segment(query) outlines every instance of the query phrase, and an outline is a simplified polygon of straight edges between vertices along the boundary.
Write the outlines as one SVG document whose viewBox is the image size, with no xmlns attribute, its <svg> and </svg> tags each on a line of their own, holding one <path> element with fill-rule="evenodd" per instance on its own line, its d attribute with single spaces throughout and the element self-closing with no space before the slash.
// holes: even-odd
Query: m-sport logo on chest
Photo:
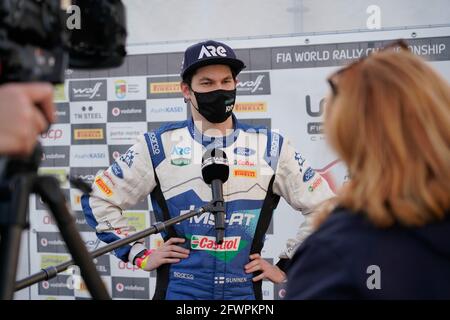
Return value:
<svg viewBox="0 0 450 320">
<path fill-rule="evenodd" d="M 217 244 L 215 237 L 199 235 L 191 235 L 191 249 L 194 250 L 206 251 L 208 253 L 223 261 L 227 262 L 233 260 L 240 251 L 248 245 L 248 241 L 242 239 L 238 236 L 230 237 L 225 237 L 222 244 Z"/>
</svg>

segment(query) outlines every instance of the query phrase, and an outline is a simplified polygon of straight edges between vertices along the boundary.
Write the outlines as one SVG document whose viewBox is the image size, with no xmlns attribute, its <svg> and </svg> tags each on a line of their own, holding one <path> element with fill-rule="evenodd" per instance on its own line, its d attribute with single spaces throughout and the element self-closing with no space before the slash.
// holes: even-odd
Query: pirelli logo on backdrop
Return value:
<svg viewBox="0 0 450 320">
<path fill-rule="evenodd" d="M 181 92 L 179 82 L 162 82 L 160 83 L 150 83 L 150 94 L 169 93 L 176 93 Z"/>
<path fill-rule="evenodd" d="M 256 170 L 243 170 L 235 169 L 234 171 L 233 169 L 233 175 L 236 177 L 255 178 L 257 177 L 257 173 Z"/>
<path fill-rule="evenodd" d="M 240 103 L 236 103 L 236 104 L 233 111 L 235 112 L 239 112 L 243 113 L 248 112 L 246 113 L 255 112 L 267 112 L 267 103 L 265 102 L 238 102 Z"/>
<path fill-rule="evenodd" d="M 179 77 L 169 76 L 165 77 L 147 77 L 147 99 L 170 98 L 181 98 L 182 96 L 180 86 L 180 81 Z"/>
<path fill-rule="evenodd" d="M 72 144 L 106 144 L 106 124 L 72 124 Z"/>
<path fill-rule="evenodd" d="M 92 140 L 103 139 L 104 137 L 104 133 L 102 129 L 75 129 L 74 132 L 74 138 L 77 140 Z"/>
</svg>

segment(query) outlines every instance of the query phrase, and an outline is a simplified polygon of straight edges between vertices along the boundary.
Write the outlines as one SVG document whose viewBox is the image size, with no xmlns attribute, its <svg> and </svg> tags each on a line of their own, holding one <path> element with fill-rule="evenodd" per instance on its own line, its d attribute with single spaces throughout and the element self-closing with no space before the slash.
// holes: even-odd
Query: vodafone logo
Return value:
<svg viewBox="0 0 450 320">
<path fill-rule="evenodd" d="M 53 220 L 50 216 L 46 215 L 43 218 L 43 224 L 46 225 L 53 225 L 55 224 Z M 42 240 L 44 240 L 43 238 L 41 241 L 42 244 Z"/>
<path fill-rule="evenodd" d="M 124 285 L 121 283 L 117 283 L 116 286 L 116 290 L 119 292 L 123 292 L 124 290 Z"/>
<path fill-rule="evenodd" d="M 42 139 L 56 140 L 61 139 L 63 135 L 63 131 L 60 129 L 51 129 L 46 132 L 47 133 L 42 133 L 41 136 Z"/>
<path fill-rule="evenodd" d="M 49 282 L 47 281 L 43 281 L 42 283 L 42 287 L 45 289 L 49 289 Z"/>
<path fill-rule="evenodd" d="M 115 151 L 112 153 L 113 158 L 115 159 L 119 158 L 121 154 L 119 153 L 121 152 Z"/>
<path fill-rule="evenodd" d="M 120 108 L 116 107 L 112 109 L 112 115 L 116 117 L 120 115 L 121 113 L 121 112 Z"/>
<path fill-rule="evenodd" d="M 286 294 L 286 290 L 284 289 L 280 289 L 278 293 L 278 295 L 280 298 L 284 298 Z"/>
<path fill-rule="evenodd" d="M 43 247 L 47 247 L 48 243 L 48 240 L 46 238 L 42 238 L 40 242 Z"/>
</svg>

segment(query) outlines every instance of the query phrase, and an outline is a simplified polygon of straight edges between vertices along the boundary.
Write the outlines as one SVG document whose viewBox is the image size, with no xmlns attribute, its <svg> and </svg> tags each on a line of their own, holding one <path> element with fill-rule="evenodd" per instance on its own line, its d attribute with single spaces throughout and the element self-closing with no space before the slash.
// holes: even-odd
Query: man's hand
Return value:
<svg viewBox="0 0 450 320">
<path fill-rule="evenodd" d="M 12 83 L 0 85 L 0 155 L 14 155 L 23 156 L 31 154 L 37 141 L 38 134 L 43 133 L 55 119 L 53 99 L 53 89 L 51 85 L 44 83 Z"/>
<path fill-rule="evenodd" d="M 154 250 L 147 258 L 146 256 L 147 261 L 142 265 L 144 265 L 143 269 L 147 271 L 151 271 L 159 267 L 160 265 L 168 263 L 177 263 L 183 259 L 188 258 L 190 251 L 174 244 L 179 243 L 184 243 L 186 239 L 180 238 L 171 238 L 162 245 L 162 246 Z"/>
<path fill-rule="evenodd" d="M 286 274 L 280 269 L 276 266 L 271 264 L 265 260 L 258 254 L 254 254 L 249 256 L 252 261 L 245 265 L 245 273 L 252 273 L 257 271 L 261 271 L 261 274 L 253 278 L 253 281 L 256 282 L 262 280 L 266 278 L 275 283 L 279 283 L 283 282 L 286 278 Z"/>
</svg>

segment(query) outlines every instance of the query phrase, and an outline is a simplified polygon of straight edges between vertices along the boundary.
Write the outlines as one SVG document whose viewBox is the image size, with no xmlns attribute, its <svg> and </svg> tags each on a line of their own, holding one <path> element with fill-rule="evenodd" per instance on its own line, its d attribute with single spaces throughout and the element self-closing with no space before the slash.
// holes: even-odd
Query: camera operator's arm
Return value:
<svg viewBox="0 0 450 320">
<path fill-rule="evenodd" d="M 36 143 L 38 134 L 44 132 L 54 120 L 53 88 L 50 84 L 42 83 L 13 83 L 1 85 L 0 89 L 0 155 L 27 155 L 31 153 Z"/>
</svg>

